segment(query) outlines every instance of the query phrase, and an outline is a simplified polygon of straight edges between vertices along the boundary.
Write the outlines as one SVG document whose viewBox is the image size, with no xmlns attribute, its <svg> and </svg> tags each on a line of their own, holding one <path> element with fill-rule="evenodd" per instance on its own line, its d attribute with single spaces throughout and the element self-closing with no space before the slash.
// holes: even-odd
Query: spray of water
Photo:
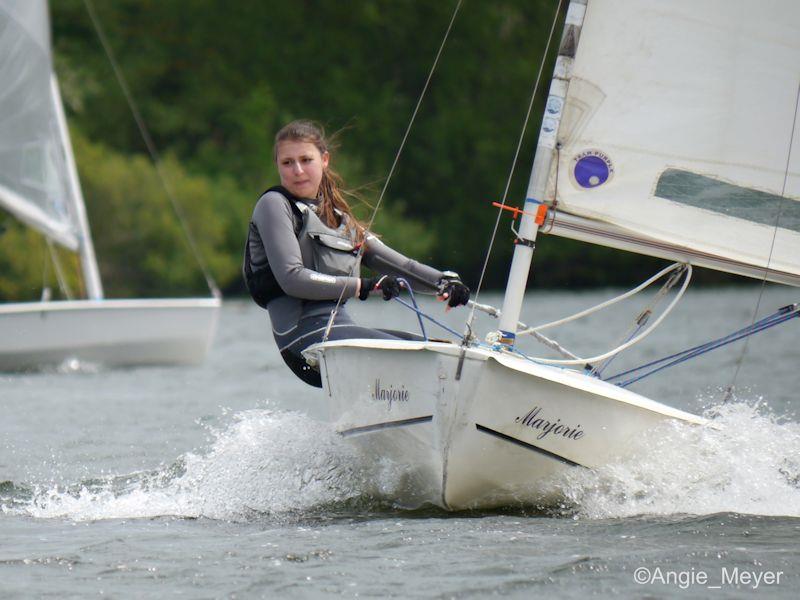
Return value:
<svg viewBox="0 0 800 600">
<path fill-rule="evenodd" d="M 170 466 L 155 471 L 87 481 L 68 488 L 30 489 L 7 482 L 0 484 L 0 509 L 4 511 L 36 517 L 88 520 L 166 516 L 197 517 L 232 520 L 291 515 L 328 514 L 338 509 L 371 510 L 399 497 L 405 475 L 399 466 L 364 455 L 324 424 L 301 414 L 252 409 L 235 415 L 230 425 L 213 433 L 213 441 L 206 452 L 185 454 Z M 636 454 L 594 470 L 571 469 L 557 484 L 567 498 L 567 513 L 578 518 L 599 519 L 647 515 L 706 514 L 729 512 L 800 517 L 800 423 L 778 418 L 760 403 L 737 403 L 721 405 L 708 412 L 713 424 L 707 428 L 668 422 L 650 432 L 646 443 Z"/>
<path fill-rule="evenodd" d="M 712 421 L 711 426 L 701 428 L 670 421 L 650 432 L 646 445 L 634 455 L 595 470 L 572 470 L 560 483 L 578 518 L 602 519 L 643 515 L 704 514 L 729 512 L 800 517 L 800 423 L 779 419 L 758 401 L 715 406 L 707 412 Z"/>
<path fill-rule="evenodd" d="M 235 415 L 233 422 L 225 429 L 214 433 L 215 439 L 207 453 L 187 453 L 174 464 L 161 470 L 81 483 L 69 489 L 57 487 L 33 490 L 21 511 L 35 517 L 86 520 L 125 518 L 142 518 L 170 515 L 185 517 L 205 517 L 229 520 L 242 520 L 265 514 L 305 512 L 321 507 L 380 496 L 391 491 L 374 486 L 373 482 L 386 481 L 386 476 L 375 470 L 387 465 L 373 465 L 326 425 L 301 414 L 258 410 L 250 410 Z"/>
</svg>

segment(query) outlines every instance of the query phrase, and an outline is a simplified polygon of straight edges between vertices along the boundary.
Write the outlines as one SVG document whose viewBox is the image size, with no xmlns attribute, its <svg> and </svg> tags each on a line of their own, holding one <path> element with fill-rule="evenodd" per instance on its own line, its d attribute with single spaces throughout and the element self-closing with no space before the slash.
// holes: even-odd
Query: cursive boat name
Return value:
<svg viewBox="0 0 800 600">
<path fill-rule="evenodd" d="M 540 417 L 541 408 L 536 406 L 523 416 L 515 418 L 515 422 L 539 431 L 537 438 L 540 440 L 551 434 L 555 436 L 561 436 L 568 439 L 577 440 L 583 437 L 585 433 L 581 428 L 580 424 L 572 427 L 561 422 L 560 417 L 553 421 Z"/>
<path fill-rule="evenodd" d="M 387 402 L 389 410 L 391 410 L 392 404 L 396 402 L 409 402 L 409 392 L 402 384 L 398 389 L 390 385 L 386 388 L 382 387 L 380 379 L 376 379 L 374 385 L 371 396 L 373 400 Z"/>
</svg>

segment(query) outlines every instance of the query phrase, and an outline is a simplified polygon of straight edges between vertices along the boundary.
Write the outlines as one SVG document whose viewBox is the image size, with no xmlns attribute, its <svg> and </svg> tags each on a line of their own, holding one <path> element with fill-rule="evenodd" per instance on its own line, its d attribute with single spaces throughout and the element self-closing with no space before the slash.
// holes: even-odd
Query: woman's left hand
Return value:
<svg viewBox="0 0 800 600">
<path fill-rule="evenodd" d="M 437 295 L 441 301 L 447 301 L 449 307 L 454 307 L 467 304 L 470 297 L 470 289 L 462 282 L 457 274 L 453 273 L 447 273 L 438 281 L 438 291 Z"/>
</svg>

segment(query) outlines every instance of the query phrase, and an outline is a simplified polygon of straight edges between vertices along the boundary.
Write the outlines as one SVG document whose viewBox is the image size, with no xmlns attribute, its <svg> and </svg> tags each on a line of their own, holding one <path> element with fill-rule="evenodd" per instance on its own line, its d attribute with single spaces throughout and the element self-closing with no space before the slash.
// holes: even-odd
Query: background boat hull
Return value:
<svg viewBox="0 0 800 600">
<path fill-rule="evenodd" d="M 168 364 L 193 364 L 201 362 L 208 353 L 216 328 L 221 301 L 212 298 L 202 299 L 72 301 L 37 303 L 0 304 L 0 371 L 32 370 L 58 365 L 73 359 L 110 366 L 126 366 Z"/>
</svg>

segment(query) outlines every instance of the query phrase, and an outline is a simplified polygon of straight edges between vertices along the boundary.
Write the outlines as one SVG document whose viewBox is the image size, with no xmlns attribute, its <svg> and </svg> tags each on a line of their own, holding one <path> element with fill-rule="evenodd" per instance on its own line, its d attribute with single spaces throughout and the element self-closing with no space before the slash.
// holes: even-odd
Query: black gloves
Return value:
<svg viewBox="0 0 800 600">
<path fill-rule="evenodd" d="M 460 279 L 457 273 L 445 271 L 442 278 L 437 282 L 437 295 L 440 299 L 447 300 L 449 308 L 467 304 L 470 297 L 470 290 Z M 359 294 L 359 300 L 366 300 L 372 291 L 381 290 L 383 299 L 387 301 L 399 296 L 401 291 L 404 287 L 394 275 L 377 275 L 370 278 L 361 278 L 361 284 Z"/>
<path fill-rule="evenodd" d="M 387 301 L 400 295 L 401 287 L 400 283 L 394 275 L 379 275 L 369 278 L 361 278 L 361 283 L 359 295 L 359 300 L 366 300 L 372 290 L 381 290 L 383 294 L 383 299 Z"/>
<path fill-rule="evenodd" d="M 460 281 L 458 274 L 451 271 L 445 271 L 443 276 L 439 281 L 437 285 L 437 294 L 440 298 L 448 300 L 448 307 L 454 307 L 467 304 L 470 296 L 470 289 Z"/>
</svg>

